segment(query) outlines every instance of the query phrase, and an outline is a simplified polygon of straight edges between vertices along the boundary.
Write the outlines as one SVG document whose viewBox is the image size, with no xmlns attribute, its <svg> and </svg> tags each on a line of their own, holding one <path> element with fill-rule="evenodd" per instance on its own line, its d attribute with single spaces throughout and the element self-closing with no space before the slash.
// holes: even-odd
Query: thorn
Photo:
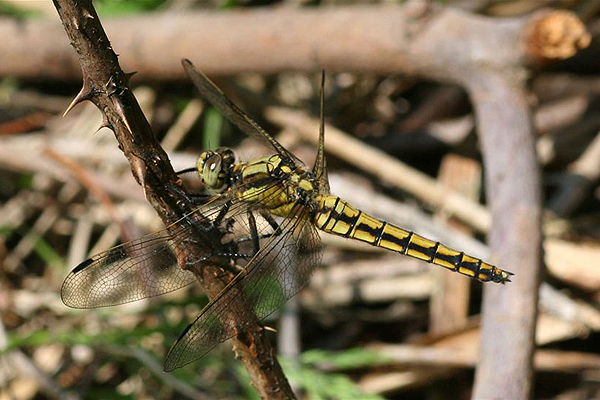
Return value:
<svg viewBox="0 0 600 400">
<path fill-rule="evenodd" d="M 83 12 L 83 16 L 89 19 L 94 19 L 93 15 L 91 14 L 89 10 L 85 9 Z"/>
<path fill-rule="evenodd" d="M 128 130 L 128 132 L 132 134 L 133 132 L 130 125 L 128 120 L 124 112 L 123 106 L 121 102 L 117 100 L 114 104 L 118 111 L 118 114 Z"/>
<path fill-rule="evenodd" d="M 277 333 L 277 330 L 274 328 L 269 326 L 265 326 L 262 328 L 266 331 L 270 332 Z"/>
<path fill-rule="evenodd" d="M 113 95 L 113 94 L 117 92 L 117 86 L 114 80 L 112 75 L 111 75 L 108 80 L 105 84 L 105 90 L 107 94 L 109 97 Z"/>
<path fill-rule="evenodd" d="M 131 78 L 131 77 L 137 73 L 137 71 L 131 71 L 133 72 L 124 73 L 124 83 L 128 85 Z"/>
<path fill-rule="evenodd" d="M 82 101 L 89 100 L 92 95 L 92 90 L 91 92 L 85 83 L 84 84 L 80 91 L 72 101 L 64 112 L 63 117 L 67 115 L 76 105 L 82 102 Z"/>
<path fill-rule="evenodd" d="M 126 117 L 123 114 L 123 121 L 125 124 L 129 132 L 130 133 L 132 134 L 133 132 Z"/>
<path fill-rule="evenodd" d="M 100 125 L 94 133 L 96 133 L 103 128 L 108 128 L 114 131 L 114 130 L 111 123 L 108 120 L 105 114 L 103 114 L 102 121 Z"/>
</svg>

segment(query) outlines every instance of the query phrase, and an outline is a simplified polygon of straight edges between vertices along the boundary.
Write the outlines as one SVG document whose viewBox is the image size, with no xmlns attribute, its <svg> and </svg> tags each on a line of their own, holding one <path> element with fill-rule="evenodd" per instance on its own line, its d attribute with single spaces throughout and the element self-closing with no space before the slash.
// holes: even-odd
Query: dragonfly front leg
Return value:
<svg viewBox="0 0 600 400">
<path fill-rule="evenodd" d="M 261 216 L 266 220 L 273 230 L 274 231 L 270 233 L 257 235 L 258 240 L 263 239 L 281 235 L 281 229 L 279 225 L 271 215 L 265 212 L 260 212 Z M 236 243 L 240 244 L 254 239 L 252 235 L 250 237 L 246 237 L 238 239 Z M 252 217 L 254 221 L 255 225 L 255 219 Z M 256 230 L 256 224 L 255 227 Z"/>
<path fill-rule="evenodd" d="M 250 238 L 234 239 L 223 244 L 222 249 L 215 249 L 216 251 L 210 255 L 201 258 L 200 261 L 202 262 L 216 258 L 233 260 L 242 259 L 250 259 L 259 251 L 260 247 L 258 231 L 255 218 L 251 211 L 247 211 L 250 233 Z M 231 204 L 232 203 L 228 202 L 222 207 L 214 221 L 214 225 L 218 225 L 222 222 L 230 208 Z M 252 239 L 253 248 L 251 254 L 240 252 L 238 249 L 238 244 Z M 234 220 L 229 220 L 227 224 L 232 223 Z"/>
<path fill-rule="evenodd" d="M 195 193 L 193 194 L 188 194 L 187 196 L 188 198 L 194 206 L 198 206 L 205 205 L 210 199 L 214 197 L 214 196 L 203 194 Z"/>
<path fill-rule="evenodd" d="M 212 254 L 201 258 L 199 262 L 213 261 L 216 259 L 226 260 L 221 265 L 222 269 L 235 275 L 243 270 L 243 267 L 237 265 L 236 260 L 251 260 L 260 250 L 260 240 L 269 238 L 281 235 L 281 228 L 271 215 L 263 211 L 260 214 L 274 231 L 272 232 L 263 234 L 259 234 L 256 218 L 251 210 L 247 210 L 249 236 L 240 238 L 234 239 L 225 243 Z M 226 203 L 223 207 L 214 221 L 223 221 L 230 207 L 230 203 Z M 239 251 L 239 245 L 246 242 L 251 242 L 252 248 L 250 252 L 243 252 Z"/>
<path fill-rule="evenodd" d="M 239 244 L 251 241 L 252 243 L 252 253 L 230 252 L 223 252 L 214 254 L 209 257 L 219 257 L 235 259 L 251 259 L 260 249 L 260 240 L 278 236 L 281 234 L 281 229 L 279 225 L 270 214 L 262 211 L 259 213 L 267 222 L 273 230 L 271 233 L 259 234 L 256 220 L 251 210 L 248 210 L 247 214 L 250 233 L 249 237 L 244 237 L 233 240 L 227 244 L 235 244 L 236 249 Z"/>
<path fill-rule="evenodd" d="M 259 235 L 255 217 L 251 210 L 247 210 L 248 224 L 250 232 L 250 236 L 245 238 L 238 239 L 234 241 L 236 248 L 238 244 L 249 241 L 252 241 L 252 254 L 246 254 L 242 253 L 238 254 L 230 254 L 229 257 L 239 259 L 237 258 L 249 259 L 256 255 L 260 249 L 260 239 L 265 237 L 269 237 L 273 234 Z"/>
</svg>

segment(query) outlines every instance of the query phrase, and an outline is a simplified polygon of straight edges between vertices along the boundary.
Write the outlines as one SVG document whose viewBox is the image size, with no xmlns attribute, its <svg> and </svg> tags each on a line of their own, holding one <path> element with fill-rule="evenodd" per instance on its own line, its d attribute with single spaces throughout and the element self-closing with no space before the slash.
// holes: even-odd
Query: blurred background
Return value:
<svg viewBox="0 0 600 400">
<path fill-rule="evenodd" d="M 0 400 L 62 398 L 102 399 L 257 398 L 246 372 L 226 342 L 195 363 L 168 374 L 161 371 L 165 353 L 186 325 L 195 319 L 208 300 L 197 284 L 169 294 L 125 305 L 94 310 L 71 310 L 60 302 L 60 285 L 68 272 L 88 256 L 164 227 L 135 181 L 111 131 L 101 127 L 101 113 L 88 102 L 61 116 L 81 86 L 81 74 L 72 61 L 46 58 L 34 47 L 22 48 L 23 59 L 1 53 L 27 36 L 44 48 L 69 45 L 51 1 L 1 0 L 0 91 Z M 324 260 L 307 287 L 264 324 L 277 330 L 270 335 L 280 351 L 285 373 L 301 397 L 315 399 L 468 399 L 471 393 L 478 348 L 482 284 L 420 261 L 323 234 Z M 531 107 L 538 159 L 543 171 L 544 207 L 544 269 L 536 341 L 538 348 L 533 398 L 588 399 L 600 397 L 600 114 L 599 48 L 600 4 L 597 0 L 524 1 L 448 0 L 429 4 L 498 20 L 525 18 L 546 7 L 574 12 L 591 34 L 591 44 L 573 57 L 529 66 L 527 104 Z M 327 73 L 325 92 L 327 131 L 337 128 L 327 157 L 332 191 L 366 212 L 481 258 L 490 256 L 485 241 L 486 228 L 476 218 L 459 221 L 409 188 L 438 184 L 483 206 L 487 204 L 476 121 L 467 92 L 460 86 L 404 74 L 352 72 L 338 68 Z M 316 12 L 326 7 L 380 2 L 225 0 L 107 0 L 94 2 L 111 41 L 113 32 L 138 53 L 120 55 L 124 71 L 141 70 L 129 83 L 176 170 L 192 167 L 201 150 L 231 146 L 242 161 L 263 155 L 268 151 L 241 133 L 197 95 L 181 68 L 179 59 L 165 58 L 158 42 L 147 48 L 134 26 L 179 45 L 167 32 L 153 32 L 152 18 L 211 12 L 246 12 L 252 9 L 308 8 Z M 314 161 L 317 130 L 302 130 L 319 119 L 319 67 L 308 73 L 274 68 L 267 73 L 252 72 L 251 49 L 247 68 L 241 73 L 209 63 L 206 71 L 226 94 L 309 166 Z M 412 186 L 403 186 L 398 170 L 416 172 Z M 348 152 L 344 142 L 362 145 L 360 152 Z M 391 168 L 387 177 L 376 166 L 383 161 Z M 144 66 L 126 64 L 127 57 L 139 59 Z M 186 176 L 185 184 L 193 189 L 196 177 Z M 116 53 L 124 51 L 113 41 Z"/>
</svg>

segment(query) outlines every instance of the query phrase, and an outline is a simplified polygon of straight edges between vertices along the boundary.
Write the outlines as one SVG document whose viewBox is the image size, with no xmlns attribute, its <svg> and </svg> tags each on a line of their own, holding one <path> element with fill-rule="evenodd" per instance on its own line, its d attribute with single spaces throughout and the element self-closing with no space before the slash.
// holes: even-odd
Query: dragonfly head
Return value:
<svg viewBox="0 0 600 400">
<path fill-rule="evenodd" d="M 199 176 L 210 192 L 220 193 L 228 188 L 228 179 L 231 168 L 235 161 L 235 156 L 232 150 L 228 148 L 220 148 L 215 151 L 204 151 L 199 157 L 197 163 L 197 168 Z"/>
</svg>

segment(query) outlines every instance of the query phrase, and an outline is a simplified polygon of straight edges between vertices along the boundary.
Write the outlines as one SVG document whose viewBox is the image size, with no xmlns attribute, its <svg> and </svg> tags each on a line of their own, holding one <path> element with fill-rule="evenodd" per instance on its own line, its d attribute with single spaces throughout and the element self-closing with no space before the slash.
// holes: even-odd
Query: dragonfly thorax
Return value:
<svg viewBox="0 0 600 400">
<path fill-rule="evenodd" d="M 232 150 L 228 148 L 220 148 L 215 151 L 206 151 L 201 154 L 197 161 L 197 170 L 200 178 L 209 192 L 216 194 L 221 193 L 229 187 L 230 181 L 230 173 L 232 165 L 235 163 L 235 156 Z"/>
</svg>

